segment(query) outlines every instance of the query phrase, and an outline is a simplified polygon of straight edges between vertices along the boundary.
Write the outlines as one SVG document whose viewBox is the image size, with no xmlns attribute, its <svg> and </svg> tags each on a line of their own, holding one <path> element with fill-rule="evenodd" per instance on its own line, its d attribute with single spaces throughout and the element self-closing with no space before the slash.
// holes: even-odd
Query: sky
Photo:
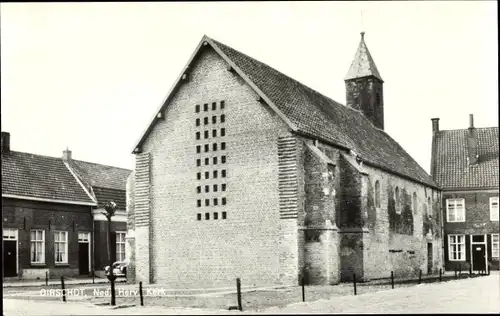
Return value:
<svg viewBox="0 0 500 316">
<path fill-rule="evenodd" d="M 269 65 L 340 103 L 345 104 L 345 77 L 360 41 L 360 31 L 366 31 L 365 40 L 384 82 L 384 103 L 385 129 L 425 170 L 429 172 L 432 130 L 431 118 L 440 118 L 440 129 L 468 128 L 470 114 L 474 114 L 475 127 L 498 126 L 498 60 L 497 1 L 450 1 L 324 2 L 239 2 L 61 3 L 2 3 L 0 24 L 1 40 L 1 129 L 10 133 L 12 150 L 59 157 L 67 146 L 75 159 L 134 169 L 134 158 L 131 152 L 204 34 Z"/>
</svg>

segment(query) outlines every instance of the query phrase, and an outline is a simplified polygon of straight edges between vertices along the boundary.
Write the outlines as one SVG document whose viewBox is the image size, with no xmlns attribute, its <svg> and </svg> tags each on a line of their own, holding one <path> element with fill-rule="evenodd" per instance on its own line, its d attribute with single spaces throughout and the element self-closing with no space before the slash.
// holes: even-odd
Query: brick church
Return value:
<svg viewBox="0 0 500 316">
<path fill-rule="evenodd" d="M 403 148 L 384 131 L 384 114 L 383 81 L 368 50 L 362 33 L 360 44 L 345 80 L 347 105 L 340 104 L 265 64 L 211 38 L 204 36 L 134 149 L 136 167 L 128 182 L 128 213 L 127 252 L 131 262 L 130 277 L 140 281 L 184 288 L 232 286 L 238 276 L 248 286 L 286 285 L 297 284 L 303 274 L 308 284 L 333 284 L 352 279 L 354 272 L 358 280 L 388 277 L 392 271 L 398 276 L 433 273 L 442 268 L 440 190 L 432 179 Z"/>
</svg>

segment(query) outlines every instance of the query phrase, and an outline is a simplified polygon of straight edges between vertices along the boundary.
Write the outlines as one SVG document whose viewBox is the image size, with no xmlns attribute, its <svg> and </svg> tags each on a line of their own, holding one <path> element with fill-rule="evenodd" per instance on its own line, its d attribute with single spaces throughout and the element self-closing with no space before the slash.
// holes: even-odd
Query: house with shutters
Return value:
<svg viewBox="0 0 500 316">
<path fill-rule="evenodd" d="M 462 270 L 485 271 L 499 269 L 499 234 L 500 230 L 499 221 L 499 132 L 498 127 L 475 127 L 472 113 L 469 118 L 469 128 L 450 130 L 440 130 L 439 125 L 439 118 L 432 119 L 433 132 L 431 173 L 433 178 L 442 188 L 444 233 L 445 265 L 447 270 Z"/>
<path fill-rule="evenodd" d="M 7 278 L 38 279 L 46 278 L 46 272 L 50 278 L 56 278 L 62 275 L 69 277 L 82 275 L 89 276 L 94 270 L 98 276 L 109 263 L 106 220 L 101 213 L 103 209 L 102 205 L 110 200 L 114 200 L 118 206 L 117 214 L 113 217 L 112 228 L 114 235 L 111 253 L 115 260 L 125 260 L 125 235 L 126 231 L 125 202 L 126 179 L 132 171 L 124 169 L 72 159 L 71 151 L 65 150 L 62 158 L 51 157 L 10 150 L 10 133 L 2 132 L 1 137 L 2 181 L 2 199 L 3 257 L 2 262 L 3 276 Z"/>
<path fill-rule="evenodd" d="M 355 277 L 359 280 L 389 277 L 392 270 L 398 276 L 418 275 L 419 271 L 434 273 L 442 267 L 441 216 L 441 192 L 437 184 L 384 129 L 384 82 L 368 49 L 363 34 L 345 81 L 347 104 L 342 104 L 306 86 L 264 63 L 207 36 L 203 37 L 162 104 L 132 150 L 137 164 L 127 186 L 128 215 L 127 252 L 132 263 L 129 271 L 137 281 L 187 288 L 231 286 L 238 277 L 249 285 L 297 284 L 303 275 L 307 284 L 334 284 Z"/>
</svg>

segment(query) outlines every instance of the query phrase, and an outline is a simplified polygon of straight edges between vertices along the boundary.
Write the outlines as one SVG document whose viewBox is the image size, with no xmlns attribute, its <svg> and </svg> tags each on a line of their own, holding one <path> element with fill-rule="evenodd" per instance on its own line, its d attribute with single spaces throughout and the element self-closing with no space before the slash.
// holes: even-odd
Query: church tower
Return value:
<svg viewBox="0 0 500 316">
<path fill-rule="evenodd" d="M 383 81 L 381 77 L 366 44 L 364 38 L 365 33 L 361 31 L 361 40 L 353 61 L 345 78 L 346 92 L 346 102 L 347 106 L 360 111 L 379 129 L 384 129 L 383 86 Z"/>
</svg>

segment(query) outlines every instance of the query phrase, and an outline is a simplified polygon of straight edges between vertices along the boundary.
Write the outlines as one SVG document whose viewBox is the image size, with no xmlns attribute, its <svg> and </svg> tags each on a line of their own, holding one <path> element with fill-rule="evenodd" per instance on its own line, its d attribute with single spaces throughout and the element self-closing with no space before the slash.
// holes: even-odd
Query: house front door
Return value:
<svg viewBox="0 0 500 316">
<path fill-rule="evenodd" d="M 4 239 L 3 244 L 4 252 L 3 250 L 4 258 L 3 256 L 4 261 L 3 264 L 4 272 L 4 276 L 7 277 L 12 277 L 17 275 L 17 251 L 16 247 L 17 245 L 17 241 L 5 240 Z"/>
<path fill-rule="evenodd" d="M 485 245 L 483 244 L 474 244 L 476 245 L 472 245 L 473 264 L 474 270 L 478 271 L 482 271 L 486 270 L 486 254 Z"/>
</svg>

